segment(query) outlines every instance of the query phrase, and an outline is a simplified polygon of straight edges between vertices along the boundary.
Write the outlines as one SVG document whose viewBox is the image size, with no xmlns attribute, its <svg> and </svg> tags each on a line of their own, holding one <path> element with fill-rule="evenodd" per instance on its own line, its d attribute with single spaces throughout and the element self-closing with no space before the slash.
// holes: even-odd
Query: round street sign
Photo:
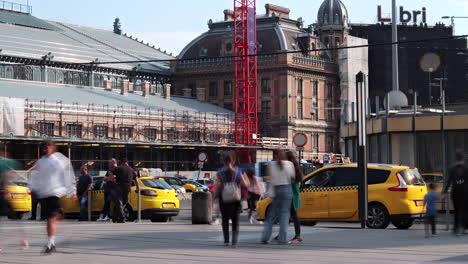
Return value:
<svg viewBox="0 0 468 264">
<path fill-rule="evenodd" d="M 306 135 L 303 133 L 296 133 L 293 138 L 293 143 L 298 147 L 304 147 L 307 143 L 308 140 Z"/>
<path fill-rule="evenodd" d="M 208 156 L 206 152 L 200 152 L 198 155 L 198 161 L 201 162 L 206 162 L 208 160 Z"/>
</svg>

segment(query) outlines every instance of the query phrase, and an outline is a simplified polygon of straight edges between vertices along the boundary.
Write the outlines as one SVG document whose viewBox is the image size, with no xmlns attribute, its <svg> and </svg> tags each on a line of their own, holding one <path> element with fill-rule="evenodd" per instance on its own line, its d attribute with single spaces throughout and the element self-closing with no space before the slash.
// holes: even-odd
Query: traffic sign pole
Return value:
<svg viewBox="0 0 468 264">
<path fill-rule="evenodd" d="M 308 141 L 307 136 L 303 133 L 296 133 L 293 137 L 293 142 L 295 146 L 296 144 L 296 150 L 298 151 L 299 155 L 298 154 L 299 162 L 300 163 L 302 159 L 302 152 L 304 151 L 304 147 L 307 143 Z"/>
</svg>

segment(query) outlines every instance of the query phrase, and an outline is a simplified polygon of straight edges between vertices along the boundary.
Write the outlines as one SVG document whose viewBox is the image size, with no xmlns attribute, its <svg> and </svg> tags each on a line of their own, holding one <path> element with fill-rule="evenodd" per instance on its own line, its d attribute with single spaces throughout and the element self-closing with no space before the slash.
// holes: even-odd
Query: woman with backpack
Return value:
<svg viewBox="0 0 468 264">
<path fill-rule="evenodd" d="M 217 174 L 217 179 L 215 195 L 219 200 L 219 205 L 222 218 L 222 227 L 224 239 L 224 246 L 230 246 L 229 221 L 232 220 L 232 246 L 234 249 L 237 245 L 239 232 L 239 218 L 241 209 L 242 189 L 249 185 L 247 180 L 241 169 L 234 167 L 234 158 L 230 155 L 226 155 L 224 158 L 224 166 Z"/>
<path fill-rule="evenodd" d="M 269 194 L 273 196 L 273 201 L 267 211 L 267 218 L 265 222 L 261 242 L 268 245 L 272 232 L 272 228 L 274 221 L 277 217 L 277 211 L 279 215 L 280 230 L 278 238 L 279 239 L 274 241 L 280 244 L 289 244 L 287 237 L 291 205 L 293 196 L 292 192 L 291 183 L 295 178 L 295 171 L 294 164 L 290 161 L 288 161 L 285 152 L 282 150 L 276 150 L 276 156 L 277 160 L 272 162 L 269 167 L 270 177 L 270 184 L 273 189 L 273 194 Z"/>
</svg>

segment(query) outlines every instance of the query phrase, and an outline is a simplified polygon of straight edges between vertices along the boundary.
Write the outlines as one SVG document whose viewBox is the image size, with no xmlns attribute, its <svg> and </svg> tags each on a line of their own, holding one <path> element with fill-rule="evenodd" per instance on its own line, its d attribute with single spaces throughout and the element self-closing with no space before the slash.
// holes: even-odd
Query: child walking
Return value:
<svg viewBox="0 0 468 264">
<path fill-rule="evenodd" d="M 431 228 L 433 238 L 437 235 L 436 232 L 436 223 L 437 211 L 437 207 L 436 205 L 440 198 L 438 194 L 436 193 L 435 192 L 435 186 L 432 182 L 428 186 L 428 190 L 429 192 L 425 195 L 424 199 L 424 203 L 426 208 L 426 212 L 425 216 L 426 220 L 425 228 L 426 238 L 430 238 L 430 232 L 429 228 Z"/>
</svg>

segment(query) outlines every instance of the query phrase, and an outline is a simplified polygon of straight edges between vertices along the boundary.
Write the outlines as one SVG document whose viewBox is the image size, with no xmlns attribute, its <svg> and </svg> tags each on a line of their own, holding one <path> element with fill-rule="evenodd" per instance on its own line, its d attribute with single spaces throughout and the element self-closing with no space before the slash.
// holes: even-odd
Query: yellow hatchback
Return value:
<svg viewBox="0 0 468 264">
<path fill-rule="evenodd" d="M 13 210 L 15 215 L 10 215 L 10 218 L 21 219 L 25 213 L 31 212 L 32 207 L 31 198 L 31 194 L 28 188 L 26 183 L 18 182 L 14 182 L 7 185 L 6 188 L 7 196 L 7 200 L 10 204 Z"/>
<path fill-rule="evenodd" d="M 401 166 L 381 164 L 368 164 L 368 216 L 367 227 L 372 228 L 386 228 L 391 223 L 399 229 L 406 229 L 412 226 L 414 219 L 421 217 L 424 212 L 424 197 L 427 192 L 427 188 L 423 179 L 416 168 Z M 317 222 L 359 222 L 358 201 L 358 194 L 359 176 L 357 164 L 335 164 L 315 171 L 305 177 L 301 185 L 302 208 L 297 211 L 301 221 L 305 224 L 313 225 Z M 271 198 L 265 198 L 257 204 L 258 220 L 264 220 L 271 202 Z"/>
<path fill-rule="evenodd" d="M 175 190 L 163 180 L 151 177 L 139 177 L 138 180 L 140 188 L 141 198 L 141 211 L 142 219 L 149 219 L 153 222 L 163 222 L 167 221 L 169 217 L 179 215 L 180 202 Z M 103 208 L 104 202 L 104 185 L 103 176 L 93 177 L 93 186 L 91 194 L 91 199 L 92 215 L 94 218 L 99 216 Z M 138 207 L 138 197 L 135 186 L 131 186 L 131 191 L 126 209 L 126 217 L 129 221 L 136 219 Z M 78 201 L 71 202 L 67 201 L 63 203 L 65 217 L 72 218 L 78 218 L 80 209 Z M 114 208 L 112 204 L 111 208 Z"/>
</svg>

